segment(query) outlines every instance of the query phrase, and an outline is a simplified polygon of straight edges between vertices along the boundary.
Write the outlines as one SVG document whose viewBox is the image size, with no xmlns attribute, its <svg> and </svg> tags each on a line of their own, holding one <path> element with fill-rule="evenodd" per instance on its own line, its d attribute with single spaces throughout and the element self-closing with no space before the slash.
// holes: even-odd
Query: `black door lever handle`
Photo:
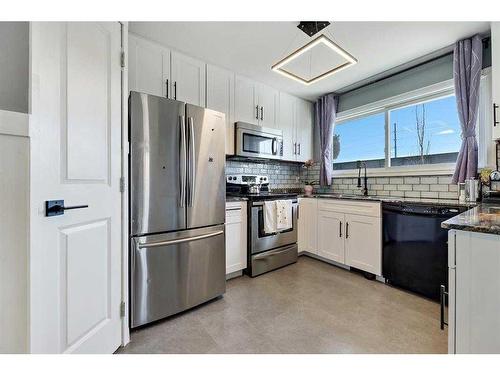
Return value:
<svg viewBox="0 0 500 375">
<path fill-rule="evenodd" d="M 45 216 L 47 217 L 54 216 L 63 215 L 65 210 L 70 210 L 84 208 L 88 208 L 88 205 L 81 205 L 64 207 L 64 200 L 52 200 L 50 201 L 45 201 Z"/>
</svg>

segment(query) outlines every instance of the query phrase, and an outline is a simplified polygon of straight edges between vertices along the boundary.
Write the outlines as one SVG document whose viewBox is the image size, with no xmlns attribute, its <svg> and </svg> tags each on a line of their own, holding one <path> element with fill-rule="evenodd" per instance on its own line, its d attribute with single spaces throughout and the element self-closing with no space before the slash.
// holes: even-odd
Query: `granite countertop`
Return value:
<svg viewBox="0 0 500 375">
<path fill-rule="evenodd" d="M 500 234 L 500 206 L 493 204 L 479 204 L 479 205 L 465 212 L 445 221 L 441 225 L 441 227 L 447 229 L 451 229 L 494 234 Z"/>
<path fill-rule="evenodd" d="M 453 206 L 457 206 L 471 208 L 477 205 L 474 203 L 468 202 L 462 203 L 457 200 L 451 199 L 416 198 L 393 197 L 387 196 L 368 196 L 349 194 L 345 195 L 345 194 L 326 193 L 324 194 L 314 194 L 309 196 L 303 194 L 298 197 L 305 198 L 335 199 L 363 200 L 373 201 L 380 202 L 397 203 L 401 202 L 414 203 L 429 203 L 434 205 Z"/>
</svg>

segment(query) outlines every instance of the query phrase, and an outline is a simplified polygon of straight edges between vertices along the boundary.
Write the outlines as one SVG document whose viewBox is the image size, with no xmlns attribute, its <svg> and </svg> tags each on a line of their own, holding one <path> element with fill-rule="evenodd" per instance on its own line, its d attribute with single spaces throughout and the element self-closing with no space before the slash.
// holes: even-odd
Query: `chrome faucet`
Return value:
<svg viewBox="0 0 500 375">
<path fill-rule="evenodd" d="M 362 161 L 357 161 L 358 175 L 358 182 L 357 187 L 360 188 L 361 188 L 362 187 L 362 192 L 364 196 L 367 196 L 368 194 L 367 179 L 367 171 L 366 162 Z M 364 167 L 364 186 L 361 185 L 361 168 Z"/>
</svg>

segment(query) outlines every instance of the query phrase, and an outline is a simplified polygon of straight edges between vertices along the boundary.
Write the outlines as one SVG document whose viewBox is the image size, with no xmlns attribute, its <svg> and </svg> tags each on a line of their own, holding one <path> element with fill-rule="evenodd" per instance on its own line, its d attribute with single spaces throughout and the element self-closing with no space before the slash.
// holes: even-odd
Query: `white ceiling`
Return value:
<svg viewBox="0 0 500 375">
<path fill-rule="evenodd" d="M 273 64 L 311 39 L 295 27 L 299 22 L 130 22 L 129 27 L 130 31 L 205 61 L 231 70 L 237 73 L 267 84 L 283 91 L 312 100 L 325 93 L 332 92 L 450 45 L 457 40 L 474 34 L 487 32 L 490 27 L 488 22 L 333 22 L 327 29 L 327 36 L 331 36 L 335 42 L 359 60 L 358 64 L 310 86 L 306 86 L 282 76 L 270 69 Z"/>
</svg>

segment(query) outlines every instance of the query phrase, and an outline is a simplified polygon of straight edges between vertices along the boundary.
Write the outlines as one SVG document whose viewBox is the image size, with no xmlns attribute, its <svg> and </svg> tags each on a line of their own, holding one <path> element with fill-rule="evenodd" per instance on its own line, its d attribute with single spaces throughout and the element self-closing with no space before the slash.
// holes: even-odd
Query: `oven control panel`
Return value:
<svg viewBox="0 0 500 375">
<path fill-rule="evenodd" d="M 235 174 L 237 175 L 227 175 L 226 178 L 226 182 L 232 184 L 244 185 L 267 184 L 269 183 L 269 180 L 267 176 L 255 175 Z"/>
</svg>

